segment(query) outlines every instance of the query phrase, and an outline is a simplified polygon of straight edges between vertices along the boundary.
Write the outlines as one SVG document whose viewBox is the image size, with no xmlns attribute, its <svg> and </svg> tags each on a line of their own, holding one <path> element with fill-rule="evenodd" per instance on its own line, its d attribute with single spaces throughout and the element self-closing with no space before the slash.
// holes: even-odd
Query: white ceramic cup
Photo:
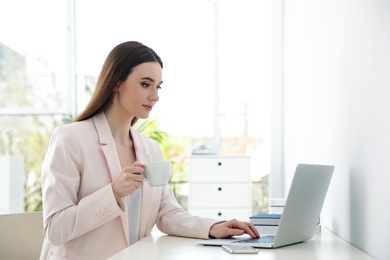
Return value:
<svg viewBox="0 0 390 260">
<path fill-rule="evenodd" d="M 145 163 L 144 166 L 144 173 L 145 181 L 146 181 L 152 186 L 160 186 L 168 184 L 169 179 L 172 171 L 172 165 L 171 161 L 159 161 L 157 162 Z"/>
</svg>

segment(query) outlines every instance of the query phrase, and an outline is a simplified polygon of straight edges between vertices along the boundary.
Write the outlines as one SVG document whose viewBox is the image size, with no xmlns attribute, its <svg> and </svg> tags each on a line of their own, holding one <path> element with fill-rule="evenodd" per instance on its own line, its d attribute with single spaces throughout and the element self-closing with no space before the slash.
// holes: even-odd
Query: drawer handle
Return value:
<svg viewBox="0 0 390 260">
<path fill-rule="evenodd" d="M 218 162 L 218 166 L 222 166 L 222 162 Z"/>
<path fill-rule="evenodd" d="M 222 191 L 222 187 L 218 187 L 218 191 Z"/>
<path fill-rule="evenodd" d="M 218 216 L 222 216 L 222 213 L 220 212 L 218 212 Z"/>
</svg>

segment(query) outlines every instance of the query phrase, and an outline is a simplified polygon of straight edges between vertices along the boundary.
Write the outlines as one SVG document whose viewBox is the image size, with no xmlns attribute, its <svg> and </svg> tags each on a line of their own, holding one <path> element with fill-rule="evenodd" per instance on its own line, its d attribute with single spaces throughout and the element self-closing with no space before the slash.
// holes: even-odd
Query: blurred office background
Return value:
<svg viewBox="0 0 390 260">
<path fill-rule="evenodd" d="M 218 155 L 245 155 L 251 157 L 251 176 L 253 191 L 253 213 L 266 212 L 268 208 L 268 176 L 270 171 L 271 87 L 271 1 L 181 1 L 177 0 L 107 1 L 51 1 L 47 0 L 29 1 L 2 1 L 0 20 L 0 123 L 0 155 L 9 172 L 18 167 L 18 178 L 14 173 L 12 179 L 4 173 L 3 187 L 9 199 L 20 195 L 20 179 L 24 179 L 24 198 L 23 205 L 11 203 L 4 197 L 4 203 L 20 210 L 41 211 L 40 176 L 40 167 L 46 151 L 51 133 L 56 126 L 71 122 L 75 115 L 82 111 L 91 96 L 101 67 L 110 50 L 122 41 L 137 40 L 153 48 L 162 58 L 164 63 L 163 76 L 164 83 L 160 95 L 160 101 L 151 114 L 151 118 L 137 125 L 145 134 L 152 135 L 161 145 L 167 158 L 174 162 L 174 173 L 171 179 L 171 184 L 180 203 L 187 208 L 188 186 L 188 161 L 194 147 L 207 146 Z M 9 189 L 9 183 L 17 183 L 17 187 Z"/>
<path fill-rule="evenodd" d="M 251 157 L 251 167 L 253 212 L 267 211 L 269 197 L 286 197 L 296 163 L 334 164 L 336 168 L 321 216 L 322 225 L 377 259 L 390 259 L 390 232 L 389 175 L 390 120 L 388 116 L 390 109 L 390 0 L 336 0 L 324 1 L 248 0 L 86 1 L 8 1 L 0 0 L 0 137 L 1 173 L 12 171 L 22 172 L 24 211 L 39 210 L 40 165 L 46 150 L 50 135 L 55 126 L 69 122 L 85 105 L 93 90 L 100 67 L 109 51 L 121 41 L 138 40 L 155 49 L 164 60 L 164 83 L 159 104 L 153 112 L 146 133 L 166 133 L 161 139 L 164 152 L 176 162 L 177 170 L 170 182 L 184 206 L 186 202 L 188 163 L 194 145 L 201 144 L 215 148 L 220 155 L 246 155 Z M 8 194 L 18 190 L 9 188 L 6 181 L 0 180 L 1 189 Z"/>
</svg>

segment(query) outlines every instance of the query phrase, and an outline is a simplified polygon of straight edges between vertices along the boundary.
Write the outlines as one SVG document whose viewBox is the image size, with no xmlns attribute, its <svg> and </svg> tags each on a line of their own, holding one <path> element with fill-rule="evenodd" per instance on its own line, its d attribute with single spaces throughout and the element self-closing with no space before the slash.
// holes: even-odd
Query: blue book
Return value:
<svg viewBox="0 0 390 260">
<path fill-rule="evenodd" d="M 278 226 L 282 215 L 280 214 L 258 214 L 250 217 L 250 222 L 255 225 L 274 226 Z"/>
</svg>

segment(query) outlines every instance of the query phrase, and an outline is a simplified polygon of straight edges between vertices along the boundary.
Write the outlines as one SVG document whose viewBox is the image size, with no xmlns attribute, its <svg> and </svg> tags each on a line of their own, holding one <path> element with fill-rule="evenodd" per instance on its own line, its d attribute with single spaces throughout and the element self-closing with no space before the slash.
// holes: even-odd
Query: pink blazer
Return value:
<svg viewBox="0 0 390 260">
<path fill-rule="evenodd" d="M 111 184 L 121 172 L 121 168 L 114 140 L 104 113 L 101 113 L 87 120 L 58 127 L 53 133 L 42 168 L 43 217 L 44 223 L 44 240 L 40 259 L 105 259 L 124 249 L 128 246 L 128 232 L 127 205 L 125 199 L 118 205 L 113 194 Z M 142 191 L 142 201 L 139 234 L 139 239 L 149 235 L 155 224 L 162 232 L 172 235 L 202 238 L 208 239 L 209 228 L 219 220 L 207 219 L 189 215 L 177 202 L 169 185 L 154 187 L 145 182 Z M 137 160 L 142 163 L 164 160 L 163 155 L 159 145 L 147 137 L 131 129 Z"/>
</svg>

